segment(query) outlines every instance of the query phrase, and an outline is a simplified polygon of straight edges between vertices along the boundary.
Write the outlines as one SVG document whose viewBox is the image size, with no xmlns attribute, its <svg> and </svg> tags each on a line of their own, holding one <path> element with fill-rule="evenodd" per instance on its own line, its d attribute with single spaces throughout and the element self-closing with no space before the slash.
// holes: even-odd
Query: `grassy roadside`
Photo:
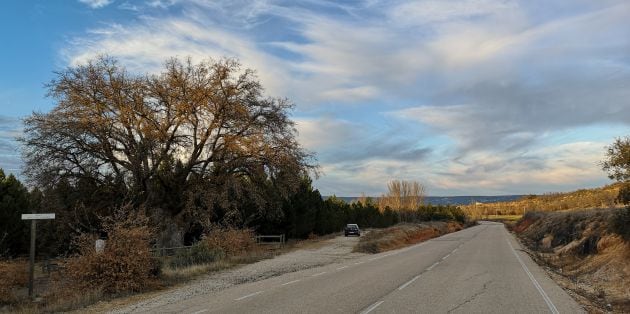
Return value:
<svg viewBox="0 0 630 314">
<path fill-rule="evenodd" d="M 418 243 L 449 233 L 464 229 L 464 225 L 458 222 L 429 221 L 420 223 L 405 223 L 386 228 L 373 231 L 363 236 L 355 248 L 355 252 L 369 253 L 373 254 L 401 248 L 410 245 Z"/>
</svg>

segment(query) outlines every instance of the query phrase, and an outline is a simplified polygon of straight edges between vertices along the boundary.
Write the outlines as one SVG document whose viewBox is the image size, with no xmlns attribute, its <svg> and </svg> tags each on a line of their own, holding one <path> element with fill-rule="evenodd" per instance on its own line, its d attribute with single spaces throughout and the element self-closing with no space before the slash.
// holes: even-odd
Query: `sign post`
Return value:
<svg viewBox="0 0 630 314">
<path fill-rule="evenodd" d="M 21 220 L 31 220 L 31 238 L 30 242 L 29 265 L 29 279 L 28 294 L 31 299 L 33 297 L 34 277 L 35 248 L 36 230 L 36 221 L 42 219 L 55 219 L 55 213 L 48 213 L 46 214 L 22 214 Z"/>
</svg>

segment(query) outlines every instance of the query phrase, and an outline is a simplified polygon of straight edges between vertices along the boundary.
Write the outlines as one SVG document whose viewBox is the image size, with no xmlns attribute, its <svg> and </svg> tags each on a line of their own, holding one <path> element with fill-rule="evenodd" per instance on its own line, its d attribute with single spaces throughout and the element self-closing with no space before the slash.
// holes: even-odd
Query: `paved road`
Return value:
<svg viewBox="0 0 630 314">
<path fill-rule="evenodd" d="M 498 223 L 485 222 L 480 225 L 447 235 L 404 249 L 363 257 L 350 261 L 283 275 L 257 282 L 239 285 L 212 295 L 202 295 L 174 304 L 151 310 L 151 312 L 172 313 L 381 313 L 576 313 L 583 312 L 579 305 L 547 276 L 520 248 L 516 240 Z"/>
</svg>

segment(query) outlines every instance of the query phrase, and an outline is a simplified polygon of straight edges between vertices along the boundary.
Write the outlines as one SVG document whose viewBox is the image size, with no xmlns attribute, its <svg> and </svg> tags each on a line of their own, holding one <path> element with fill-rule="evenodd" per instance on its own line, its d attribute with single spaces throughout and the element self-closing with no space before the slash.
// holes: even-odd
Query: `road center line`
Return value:
<svg viewBox="0 0 630 314">
<path fill-rule="evenodd" d="M 311 276 L 314 277 L 322 275 L 326 273 L 327 272 L 323 272 L 319 273 L 318 273 Z"/>
<path fill-rule="evenodd" d="M 522 260 L 508 239 L 506 241 L 510 247 L 513 253 L 528 276 L 540 294 L 543 298 L 551 312 L 555 314 L 559 314 L 559 312 L 551 300 L 543 289 L 534 277 Z"/>
<path fill-rule="evenodd" d="M 451 254 L 450 252 L 449 254 L 448 254 L 441 259 L 444 260 L 448 258 Z"/>
<path fill-rule="evenodd" d="M 296 279 L 298 280 L 294 280 L 283 284 L 281 285 L 283 286 L 295 283 L 300 281 L 300 279 Z"/>
<path fill-rule="evenodd" d="M 439 264 L 439 262 L 436 262 L 428 268 L 427 267 L 427 271 L 429 271 L 433 269 L 433 268 Z"/>
<path fill-rule="evenodd" d="M 456 248 L 450 253 L 454 253 L 459 250 L 457 249 L 459 248 Z"/>
<path fill-rule="evenodd" d="M 365 310 L 361 312 L 361 314 L 365 314 L 369 313 L 375 309 L 383 303 L 385 301 L 379 301 L 373 304 Z"/>
<path fill-rule="evenodd" d="M 259 294 L 263 292 L 262 290 L 260 291 L 259 291 L 243 296 L 239 298 L 235 299 L 235 301 L 239 301 L 245 299 Z"/>
<path fill-rule="evenodd" d="M 416 276 L 404 284 L 399 287 L 398 290 L 402 290 L 406 287 L 412 283 L 420 277 L 420 275 L 418 275 Z"/>
<path fill-rule="evenodd" d="M 208 309 L 205 309 L 201 310 L 191 313 L 192 314 L 197 314 L 204 313 L 209 311 Z"/>
<path fill-rule="evenodd" d="M 337 269 L 337 270 L 341 270 L 349 267 L 347 266 L 343 266 L 338 268 Z"/>
</svg>

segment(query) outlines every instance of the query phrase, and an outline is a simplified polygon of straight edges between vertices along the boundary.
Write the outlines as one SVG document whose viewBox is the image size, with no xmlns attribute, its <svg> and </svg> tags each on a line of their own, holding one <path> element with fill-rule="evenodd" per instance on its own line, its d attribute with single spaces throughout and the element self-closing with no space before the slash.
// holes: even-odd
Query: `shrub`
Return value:
<svg viewBox="0 0 630 314">
<path fill-rule="evenodd" d="M 611 223 L 612 231 L 618 234 L 626 241 L 630 241 L 630 206 L 629 206 L 622 209 L 618 209 L 613 218 Z"/>
<path fill-rule="evenodd" d="M 178 268 L 202 264 L 206 264 L 225 258 L 225 253 L 221 248 L 215 247 L 210 247 L 207 242 L 201 241 L 194 245 L 189 249 L 180 251 L 168 261 L 171 268 Z"/>
<path fill-rule="evenodd" d="M 216 226 L 206 233 L 203 241 L 207 244 L 209 248 L 217 248 L 221 250 L 229 256 L 235 256 L 251 250 L 255 248 L 254 232 L 250 229 L 237 229 L 230 227 L 220 227 Z"/>
<path fill-rule="evenodd" d="M 150 250 L 154 232 L 148 226 L 148 218 L 140 213 L 129 213 L 130 209 L 124 207 L 109 218 L 103 219 L 103 228 L 108 236 L 104 250 L 96 253 L 94 242 L 96 236 L 88 234 L 79 235 L 76 243 L 78 247 L 79 254 L 69 259 L 65 264 L 64 276 L 77 288 L 101 289 L 106 293 L 136 292 L 145 289 L 155 283 L 157 264 Z"/>
<path fill-rule="evenodd" d="M 26 261 L 18 260 L 13 260 L 11 261 L 0 261 L 0 304 L 11 303 L 17 301 L 18 297 L 14 294 L 15 290 L 26 286 L 28 282 L 28 274 Z"/>
</svg>

